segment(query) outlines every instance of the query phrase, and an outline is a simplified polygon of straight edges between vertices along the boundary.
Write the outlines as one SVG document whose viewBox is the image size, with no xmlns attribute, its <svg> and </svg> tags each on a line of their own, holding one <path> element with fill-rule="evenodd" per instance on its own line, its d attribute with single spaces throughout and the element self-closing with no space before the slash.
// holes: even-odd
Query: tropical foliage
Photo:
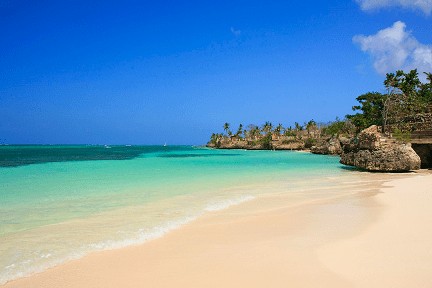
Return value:
<svg viewBox="0 0 432 288">
<path fill-rule="evenodd" d="M 372 125 L 377 125 L 381 126 L 383 123 L 383 114 L 384 106 L 387 96 L 382 94 L 378 92 L 369 92 L 359 96 L 356 99 L 360 104 L 352 107 L 353 111 L 361 111 L 361 113 L 357 113 L 353 115 L 347 115 L 347 118 L 356 126 L 358 130 L 362 130 Z"/>
<path fill-rule="evenodd" d="M 337 116 L 335 120 L 335 121 L 330 122 L 323 126 L 322 129 L 322 133 L 326 135 L 333 136 L 349 136 L 354 134 L 357 129 L 350 119 L 348 119 L 340 120 Z"/>
<path fill-rule="evenodd" d="M 337 136 L 350 136 L 372 125 L 382 126 L 384 131 L 388 130 L 403 141 L 409 141 L 410 126 L 405 124 L 427 111 L 432 109 L 432 73 L 426 73 L 426 84 L 420 81 L 417 70 L 412 70 L 407 73 L 399 70 L 394 73 L 387 73 L 384 84 L 387 93 L 371 92 L 360 95 L 356 99 L 359 104 L 352 107 L 356 114 L 348 115 L 342 120 L 338 118 L 328 123 L 318 123 L 312 119 L 302 125 L 298 122 L 294 122 L 294 127 L 284 127 L 280 122 L 275 128 L 269 120 L 260 126 L 249 124 L 246 128 L 240 123 L 235 134 L 231 132 L 229 122 L 223 125 L 224 134 L 212 134 L 210 142 L 216 147 L 220 147 L 223 141 L 245 141 L 252 146 L 259 145 L 264 149 L 272 149 L 274 141 L 278 141 L 283 144 L 287 144 L 298 141 L 303 141 L 307 149 L 321 139 Z"/>
<path fill-rule="evenodd" d="M 425 73 L 427 82 L 423 84 L 419 78 L 418 71 L 415 69 L 407 73 L 401 70 L 396 71 L 396 73 L 388 73 L 384 82 L 387 94 L 383 94 L 376 92 L 370 92 L 359 96 L 356 99 L 360 104 L 352 107 L 354 111 L 360 111 L 362 112 L 347 116 L 357 128 L 359 131 L 372 125 L 382 126 L 384 131 L 391 131 L 396 129 L 409 130 L 410 125 L 404 125 L 420 113 L 426 112 L 428 107 L 432 104 L 432 73 Z"/>
<path fill-rule="evenodd" d="M 239 124 L 237 131 L 234 135 L 230 130 L 230 124 L 226 122 L 223 126 L 225 133 L 216 134 L 212 134 L 210 141 L 215 147 L 221 147 L 222 143 L 234 143 L 243 141 L 251 146 L 255 146 L 259 145 L 262 149 L 273 149 L 275 141 L 281 144 L 288 144 L 301 141 L 304 142 L 305 148 L 309 148 L 318 142 L 319 139 L 326 138 L 336 135 L 351 135 L 355 129 L 349 120 L 339 120 L 337 117 L 336 120 L 328 123 L 318 123 L 313 120 L 306 122 L 302 125 L 297 122 L 294 123 L 294 127 L 285 127 L 280 123 L 275 127 L 270 121 L 266 121 L 263 125 L 259 126 L 250 123 L 244 130 L 243 124 Z"/>
</svg>

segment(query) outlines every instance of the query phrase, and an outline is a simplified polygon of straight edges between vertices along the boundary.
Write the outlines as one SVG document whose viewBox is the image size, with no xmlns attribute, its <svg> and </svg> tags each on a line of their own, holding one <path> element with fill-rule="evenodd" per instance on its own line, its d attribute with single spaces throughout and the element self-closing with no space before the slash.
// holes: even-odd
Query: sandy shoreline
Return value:
<svg viewBox="0 0 432 288">
<path fill-rule="evenodd" d="M 432 287 L 432 245 L 432 227 L 430 223 L 432 216 L 432 184 L 432 174 L 428 170 L 420 175 L 407 175 L 387 183 L 380 194 L 378 188 L 371 187 L 371 192 L 334 199 L 315 201 L 301 205 L 284 206 L 282 199 L 261 199 L 207 215 L 190 224 L 170 233 L 159 239 L 137 246 L 116 250 L 94 253 L 79 260 L 69 262 L 39 274 L 7 283 L 4 287 Z M 372 174 L 376 179 L 380 174 Z"/>
</svg>

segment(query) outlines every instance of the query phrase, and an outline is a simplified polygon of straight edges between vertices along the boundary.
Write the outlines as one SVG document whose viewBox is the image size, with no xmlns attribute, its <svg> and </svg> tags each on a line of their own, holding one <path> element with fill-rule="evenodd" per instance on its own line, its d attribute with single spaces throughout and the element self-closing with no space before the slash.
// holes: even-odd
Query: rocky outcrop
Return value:
<svg viewBox="0 0 432 288">
<path fill-rule="evenodd" d="M 209 142 L 206 146 L 211 148 L 226 149 L 247 149 L 248 146 L 246 141 L 221 141 L 216 144 L 211 142 Z"/>
<path fill-rule="evenodd" d="M 342 148 L 340 139 L 337 137 L 333 137 L 329 139 L 324 139 L 320 141 L 315 145 L 311 147 L 311 152 L 315 154 L 336 155 L 338 155 L 342 153 Z"/>
<path fill-rule="evenodd" d="M 273 145 L 273 148 L 276 150 L 301 150 L 305 149 L 305 145 L 303 141 L 295 141 L 288 143 L 284 143 L 278 142 Z"/>
<path fill-rule="evenodd" d="M 399 143 L 391 139 L 386 138 L 378 131 L 378 127 L 374 125 L 359 133 L 357 137 L 352 139 L 350 143 L 344 146 L 340 162 L 346 165 L 354 166 L 371 171 L 394 172 L 402 172 L 420 169 L 420 158 L 411 147 L 411 144 Z"/>
<path fill-rule="evenodd" d="M 342 146 L 349 143 L 349 139 L 344 137 L 337 137 L 336 136 L 329 138 L 317 139 L 307 138 L 301 139 L 279 140 L 272 140 L 269 144 L 265 145 L 260 139 L 253 141 L 249 141 L 242 139 L 235 139 L 223 138 L 217 142 L 209 142 L 206 146 L 211 148 L 224 149 L 234 149 L 257 150 L 300 150 L 309 151 L 315 154 L 321 154 L 340 155 L 342 152 Z M 312 139 L 316 144 L 311 147 L 307 143 Z"/>
<path fill-rule="evenodd" d="M 235 141 L 225 140 L 217 143 L 217 144 L 210 142 L 206 146 L 211 148 L 226 149 L 236 149 L 257 150 L 270 150 L 258 141 L 249 141 L 241 140 Z M 272 141 L 271 148 L 275 150 L 302 150 L 306 147 L 303 141 L 291 141 L 288 143 L 280 141 Z"/>
</svg>

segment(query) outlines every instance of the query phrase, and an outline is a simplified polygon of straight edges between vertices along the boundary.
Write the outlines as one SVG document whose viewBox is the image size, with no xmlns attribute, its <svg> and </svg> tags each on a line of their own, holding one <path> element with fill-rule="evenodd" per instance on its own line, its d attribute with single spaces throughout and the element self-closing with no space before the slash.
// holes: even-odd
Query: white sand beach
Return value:
<svg viewBox="0 0 432 288">
<path fill-rule="evenodd" d="M 366 287 L 432 287 L 432 209 L 432 174 L 430 170 L 415 174 L 397 175 L 383 187 L 376 187 L 368 193 L 361 193 L 328 200 L 312 201 L 293 206 L 284 204 L 283 199 L 262 198 L 220 211 L 210 213 L 189 224 L 162 237 L 139 246 L 94 253 L 76 261 L 72 261 L 41 273 L 7 283 L 4 287 L 186 287 Z M 376 180 L 384 174 L 369 174 Z"/>
</svg>

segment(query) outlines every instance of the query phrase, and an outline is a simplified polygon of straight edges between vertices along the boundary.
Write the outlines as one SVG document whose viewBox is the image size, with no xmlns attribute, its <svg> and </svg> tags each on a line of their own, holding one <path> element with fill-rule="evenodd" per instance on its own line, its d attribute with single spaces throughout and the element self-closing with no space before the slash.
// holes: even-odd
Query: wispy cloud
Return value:
<svg viewBox="0 0 432 288">
<path fill-rule="evenodd" d="M 410 31 L 407 31 L 405 23 L 399 21 L 394 23 L 391 27 L 378 31 L 376 34 L 367 36 L 363 35 L 357 35 L 353 37 L 353 41 L 360 46 L 361 50 L 371 55 L 374 67 L 378 73 L 383 74 L 400 69 L 407 70 L 418 68 L 419 72 L 432 72 L 432 45 L 422 44 L 413 36 Z"/>
<path fill-rule="evenodd" d="M 432 0 L 355 0 L 360 5 L 361 9 L 366 11 L 371 10 L 375 10 L 383 8 L 392 7 L 398 7 L 423 11 L 426 15 L 430 15 L 432 11 Z"/>
<path fill-rule="evenodd" d="M 241 34 L 241 30 L 234 29 L 234 27 L 231 27 L 230 29 L 231 33 L 235 36 L 240 36 Z"/>
</svg>

